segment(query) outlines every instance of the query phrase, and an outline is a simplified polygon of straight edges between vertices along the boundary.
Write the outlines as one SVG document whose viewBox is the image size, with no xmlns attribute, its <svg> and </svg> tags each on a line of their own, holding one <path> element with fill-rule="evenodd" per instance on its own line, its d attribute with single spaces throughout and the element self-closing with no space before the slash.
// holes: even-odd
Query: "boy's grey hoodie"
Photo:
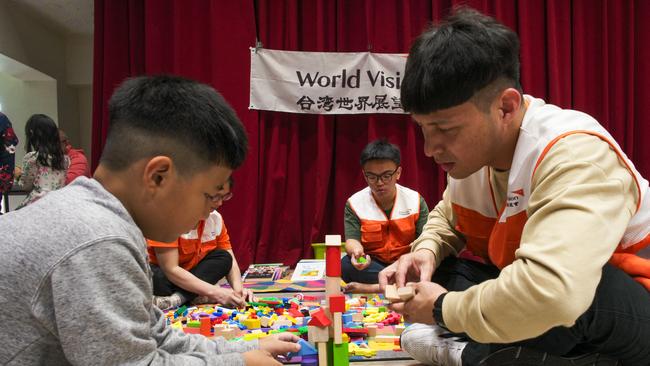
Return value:
<svg viewBox="0 0 650 366">
<path fill-rule="evenodd" d="M 107 191 L 96 180 L 80 177 L 67 187 L 49 194 L 37 202 L 22 209 L 0 216 L 0 344 L 0 364 L 19 365 L 47 364 L 104 365 L 244 365 L 241 353 L 258 347 L 258 342 L 227 342 L 220 338 L 213 341 L 198 335 L 187 335 L 166 325 L 163 313 L 152 304 L 152 289 L 151 274 L 143 235 L 119 200 Z"/>
</svg>

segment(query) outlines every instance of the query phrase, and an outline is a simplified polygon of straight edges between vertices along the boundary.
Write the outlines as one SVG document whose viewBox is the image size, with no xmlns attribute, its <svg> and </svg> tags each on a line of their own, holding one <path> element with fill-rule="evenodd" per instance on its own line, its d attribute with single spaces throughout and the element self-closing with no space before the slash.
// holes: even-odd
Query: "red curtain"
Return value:
<svg viewBox="0 0 650 366">
<path fill-rule="evenodd" d="M 452 7 L 462 3 L 494 16 L 518 32 L 521 38 L 522 82 L 525 92 L 566 108 L 574 108 L 591 114 L 610 130 L 644 175 L 650 175 L 650 147 L 641 140 L 650 133 L 649 118 L 644 109 L 650 102 L 650 51 L 646 40 L 650 38 L 650 2 L 642 0 L 529 0 L 421 1 L 383 0 L 348 1 L 342 0 L 259 0 L 255 1 L 203 0 L 96 0 L 93 147 L 93 167 L 97 164 L 107 130 L 106 102 L 114 86 L 127 76 L 162 73 L 179 74 L 211 84 L 231 103 L 245 125 L 251 142 L 250 154 L 244 166 L 235 172 L 235 199 L 221 207 L 240 265 L 276 261 L 292 264 L 311 254 L 310 243 L 324 241 L 324 235 L 343 233 L 343 206 L 350 195 L 365 186 L 358 162 L 359 154 L 367 142 L 383 136 L 401 147 L 403 172 L 400 183 L 419 191 L 431 207 L 436 204 L 444 187 L 445 176 L 423 153 L 422 135 L 406 115 L 383 115 L 322 116 L 252 111 L 248 110 L 250 54 L 249 47 L 255 46 L 256 34 L 265 48 L 282 50 L 407 53 L 411 42 L 432 21 L 444 17 Z"/>
</svg>

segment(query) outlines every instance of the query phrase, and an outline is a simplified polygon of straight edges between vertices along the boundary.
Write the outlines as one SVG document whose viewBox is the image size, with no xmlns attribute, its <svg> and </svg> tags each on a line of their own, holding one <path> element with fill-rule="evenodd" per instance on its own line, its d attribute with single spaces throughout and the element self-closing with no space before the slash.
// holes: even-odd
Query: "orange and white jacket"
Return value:
<svg viewBox="0 0 650 366">
<path fill-rule="evenodd" d="M 189 270 L 196 266 L 207 254 L 216 249 L 230 250 L 231 246 L 227 229 L 220 214 L 216 211 L 212 211 L 206 220 L 201 220 L 196 228 L 182 235 L 175 242 L 167 243 L 147 240 L 147 248 L 150 262 L 157 265 L 158 264 L 155 252 L 153 247 L 166 248 L 178 248 L 179 254 L 179 266 L 187 270 Z"/>
<path fill-rule="evenodd" d="M 650 275 L 647 244 L 650 231 L 650 203 L 648 195 L 648 182 L 642 178 L 609 133 L 592 118 L 586 114 L 549 105 L 542 100 L 526 96 L 528 107 L 524 116 L 510 172 L 498 172 L 486 167 L 466 178 L 459 180 L 451 178 L 442 200 L 431 213 L 423 232 L 413 245 L 413 250 L 428 249 L 434 252 L 438 265 L 449 254 L 464 255 L 495 264 L 503 271 L 497 279 L 484 282 L 465 291 L 448 293 L 442 305 L 446 324 L 452 331 L 466 332 L 475 340 L 486 343 L 513 342 L 538 336 L 554 326 L 571 326 L 591 303 L 600 278 L 602 266 L 608 261 L 620 266 L 645 284 Z"/>
<path fill-rule="evenodd" d="M 360 220 L 361 232 L 361 243 L 366 253 L 386 263 L 392 263 L 405 253 L 409 252 L 411 242 L 415 239 L 416 227 L 420 210 L 420 196 L 418 192 L 396 184 L 396 197 L 390 217 L 389 219 L 386 214 L 379 206 L 375 200 L 369 186 L 351 196 L 348 201 L 349 205 Z"/>
</svg>

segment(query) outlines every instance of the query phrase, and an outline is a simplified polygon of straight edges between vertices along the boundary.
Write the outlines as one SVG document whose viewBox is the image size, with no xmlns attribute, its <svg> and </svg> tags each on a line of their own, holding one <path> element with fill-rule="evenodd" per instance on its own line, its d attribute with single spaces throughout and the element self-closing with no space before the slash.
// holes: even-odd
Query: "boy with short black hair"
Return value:
<svg viewBox="0 0 650 366">
<path fill-rule="evenodd" d="M 346 291 L 370 293 L 379 291 L 378 273 L 401 256 L 410 251 L 410 245 L 420 234 L 427 219 L 428 207 L 424 199 L 418 192 L 397 184 L 402 172 L 400 149 L 383 138 L 368 143 L 361 153 L 360 162 L 363 174 L 368 186 L 350 197 L 346 203 L 344 217 L 346 255 L 341 259 L 342 267 L 342 279 L 347 282 Z"/>
<path fill-rule="evenodd" d="M 6 236 L 0 244 L 0 249 L 4 254 L 0 263 L 0 303 L 3 309 L 0 320 L 4 326 L 0 336 L 0 363 L 21 365 L 44 364 L 146 364 L 279 365 L 272 355 L 298 350 L 295 336 L 268 337 L 258 342 L 227 342 L 222 338 L 211 340 L 202 336 L 185 334 L 168 326 L 162 312 L 152 304 L 152 281 L 144 237 L 170 242 L 191 229 L 211 211 L 210 197 L 220 191 L 233 170 L 243 162 L 247 151 L 247 139 L 243 127 L 232 110 L 218 93 L 211 87 L 178 77 L 158 76 L 128 79 L 116 90 L 109 103 L 111 125 L 103 154 L 93 180 L 81 176 L 69 185 L 18 211 L 5 215 L 0 221 L 0 231 Z"/>
<path fill-rule="evenodd" d="M 252 292 L 243 287 L 239 266 L 231 246 L 229 234 L 222 216 L 217 210 L 222 204 L 233 196 L 232 190 L 234 182 L 231 175 L 222 192 L 210 197 L 213 210 L 205 220 L 201 220 L 193 230 L 183 234 L 175 241 L 168 243 L 147 240 L 148 252 L 153 274 L 154 302 L 161 310 L 179 306 L 187 302 L 194 304 L 215 303 L 244 309 L 247 301 L 252 301 Z M 216 283 L 226 276 L 231 289 L 221 287 Z"/>
</svg>

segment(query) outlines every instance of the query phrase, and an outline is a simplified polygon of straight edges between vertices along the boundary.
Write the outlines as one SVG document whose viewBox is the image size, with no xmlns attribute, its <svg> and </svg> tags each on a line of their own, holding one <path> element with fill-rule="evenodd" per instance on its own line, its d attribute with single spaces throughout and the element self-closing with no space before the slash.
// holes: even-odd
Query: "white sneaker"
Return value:
<svg viewBox="0 0 650 366">
<path fill-rule="evenodd" d="M 461 356 L 467 342 L 455 340 L 447 330 L 435 325 L 414 324 L 407 327 L 400 336 L 401 348 L 412 356 L 417 361 L 427 365 L 442 366 L 462 366 Z"/>
</svg>

